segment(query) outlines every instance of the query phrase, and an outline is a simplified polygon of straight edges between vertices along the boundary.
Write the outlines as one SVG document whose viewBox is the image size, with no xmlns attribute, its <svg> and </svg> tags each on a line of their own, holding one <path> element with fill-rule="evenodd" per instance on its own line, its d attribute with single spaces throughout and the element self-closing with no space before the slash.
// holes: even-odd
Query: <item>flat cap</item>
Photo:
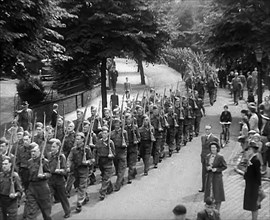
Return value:
<svg viewBox="0 0 270 220">
<path fill-rule="evenodd" d="M 78 136 L 82 136 L 80 137 L 85 138 L 85 136 L 83 132 L 79 132 L 75 135 Z"/>
<path fill-rule="evenodd" d="M 187 211 L 185 206 L 183 205 L 178 205 L 176 206 L 175 206 L 172 212 L 176 215 L 182 215 L 186 214 Z"/>
</svg>

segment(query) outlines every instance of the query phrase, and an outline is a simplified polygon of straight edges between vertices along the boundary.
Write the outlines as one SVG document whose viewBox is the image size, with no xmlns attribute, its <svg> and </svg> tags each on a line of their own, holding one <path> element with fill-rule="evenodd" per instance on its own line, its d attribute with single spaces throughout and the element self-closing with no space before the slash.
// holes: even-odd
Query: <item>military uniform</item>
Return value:
<svg viewBox="0 0 270 220">
<path fill-rule="evenodd" d="M 128 141 L 127 132 L 124 130 L 122 133 L 122 129 L 117 130 L 119 131 L 113 130 L 111 133 L 111 139 L 114 143 L 115 148 L 115 152 L 114 165 L 116 170 L 117 178 L 115 185 L 115 190 L 118 191 L 121 187 L 124 181 L 124 177 L 125 171 L 127 164 L 127 145 L 129 144 Z M 126 146 L 123 146 L 123 136 L 121 135 L 124 135 L 125 143 L 126 141 Z"/>
<path fill-rule="evenodd" d="M 137 126 L 135 125 L 129 124 L 131 125 L 126 125 L 125 129 L 127 132 L 129 143 L 127 147 L 127 156 L 128 174 L 128 179 L 129 181 L 135 178 L 136 174 L 137 174 L 136 165 L 138 154 L 138 143 L 140 140 L 140 136 L 139 131 Z"/>
<path fill-rule="evenodd" d="M 193 135 L 194 117 L 194 103 L 193 99 L 188 99 L 186 103 L 185 102 L 184 111 L 184 144 L 185 146 L 187 142 L 192 140 L 193 139 Z"/>
<path fill-rule="evenodd" d="M 40 147 L 43 145 L 45 139 L 44 138 L 44 133 L 43 132 L 39 134 L 36 134 L 33 139 L 33 142 L 37 143 Z"/>
<path fill-rule="evenodd" d="M 113 173 L 113 158 L 108 157 L 109 153 L 108 140 L 105 140 L 101 139 L 97 141 L 96 146 L 96 153 L 98 157 L 98 162 L 99 168 L 101 172 L 102 181 L 101 185 L 101 189 L 99 190 L 101 198 L 102 199 L 104 199 L 106 194 L 108 194 L 112 192 L 113 191 L 113 187 L 112 183 L 110 179 L 112 177 Z M 112 140 L 110 140 L 110 145 L 112 152 L 116 153 L 115 152 L 114 144 Z"/>
<path fill-rule="evenodd" d="M 92 164 L 83 164 L 84 150 L 84 144 L 81 144 L 81 146 L 77 146 L 72 148 L 68 157 L 67 162 L 67 168 L 71 169 L 72 165 L 74 168 L 74 172 L 75 182 L 76 180 L 78 185 L 77 200 L 77 208 L 81 208 L 82 204 L 87 202 L 89 199 L 86 191 L 87 189 L 87 182 L 89 171 L 89 166 Z M 92 159 L 92 154 L 90 148 L 87 146 L 85 146 L 86 161 Z"/>
<path fill-rule="evenodd" d="M 143 126 L 139 128 L 139 131 L 141 139 L 141 143 L 140 154 L 143 160 L 144 164 L 144 174 L 147 175 L 149 170 L 150 162 L 150 158 L 152 150 L 153 141 L 151 137 L 151 131 L 154 136 L 154 129 L 152 126 L 148 127 Z"/>
<path fill-rule="evenodd" d="M 184 110 L 182 106 L 177 106 L 179 107 L 175 107 L 176 119 L 179 126 L 175 128 L 175 131 L 176 129 L 175 134 L 176 150 L 178 153 L 181 148 L 181 144 L 183 141 L 183 137 L 184 121 Z"/>
<path fill-rule="evenodd" d="M 144 120 L 143 114 L 139 115 L 140 114 L 136 114 L 135 119 L 136 117 L 136 123 L 139 129 L 143 124 L 143 120 Z M 141 156 L 140 153 L 140 149 L 141 143 L 138 143 L 138 160 L 139 160 Z"/>
<path fill-rule="evenodd" d="M 66 165 L 66 159 L 63 153 L 59 157 L 59 153 L 55 154 L 50 154 L 49 157 L 49 166 L 51 174 L 51 176 L 49 180 L 49 185 L 51 194 L 51 198 L 52 200 L 55 194 L 61 203 L 63 209 L 65 213 L 65 215 L 69 215 L 70 213 L 70 206 L 66 193 L 65 185 Z M 61 173 L 55 172 L 57 167 L 58 161 L 59 159 L 60 161 L 60 165 Z"/>
<path fill-rule="evenodd" d="M 171 156 L 174 149 L 175 135 L 175 120 L 177 115 L 176 114 L 172 112 L 173 113 L 167 113 L 166 115 L 166 119 L 169 125 L 168 129 L 167 130 L 167 139 L 166 141 L 169 147 L 169 156 Z"/>
<path fill-rule="evenodd" d="M 61 141 L 63 140 L 64 134 L 64 126 L 60 126 L 58 124 L 56 129 L 55 127 L 56 132 L 56 136 L 55 137 Z"/>
<path fill-rule="evenodd" d="M 164 153 L 165 147 L 167 133 L 167 129 L 166 124 L 167 121 L 164 115 L 161 115 L 161 126 L 163 129 L 162 133 L 161 131 L 162 136 L 161 140 L 160 153 L 159 162 L 161 162 L 165 155 L 165 151 Z"/>
<path fill-rule="evenodd" d="M 22 188 L 19 176 L 15 171 L 13 174 L 13 178 L 15 193 L 17 193 L 17 197 L 13 199 L 9 197 L 10 193 L 11 179 L 11 171 L 7 172 L 0 172 L 0 219 L 7 220 L 17 220 L 17 213 L 18 209 L 17 198 L 21 196 L 23 191 Z"/>
<path fill-rule="evenodd" d="M 162 135 L 163 129 L 161 123 L 161 119 L 160 115 L 153 115 L 152 113 L 151 120 L 151 125 L 153 126 L 154 130 L 154 132 L 155 142 L 153 142 L 152 151 L 153 161 L 155 168 L 156 168 L 160 158 L 159 159 L 160 155 L 162 140 Z"/>
<path fill-rule="evenodd" d="M 102 122 L 102 121 L 101 117 L 97 116 L 92 116 L 88 118 L 88 121 L 91 123 L 94 119 L 93 129 L 92 129 L 95 134 L 98 135 L 101 130 Z"/>
<path fill-rule="evenodd" d="M 42 160 L 43 171 L 46 177 L 42 178 L 38 178 L 38 174 L 40 163 L 40 157 L 39 157 L 35 159 L 31 158 L 28 162 L 29 180 L 29 184 L 27 192 L 26 190 L 27 201 L 26 206 L 27 204 L 26 219 L 28 220 L 32 219 L 36 219 L 36 218 L 38 214 L 38 209 L 40 209 L 43 217 L 46 220 L 51 220 L 51 211 L 52 205 L 51 207 L 50 191 L 47 179 L 49 179 L 51 175 L 48 163 L 48 160 L 44 158 Z"/>
</svg>

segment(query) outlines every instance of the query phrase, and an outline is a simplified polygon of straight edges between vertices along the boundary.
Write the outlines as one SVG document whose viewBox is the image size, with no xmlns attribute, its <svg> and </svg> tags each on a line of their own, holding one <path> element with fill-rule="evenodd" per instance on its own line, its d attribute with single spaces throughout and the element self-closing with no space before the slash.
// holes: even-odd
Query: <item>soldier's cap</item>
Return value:
<svg viewBox="0 0 270 220">
<path fill-rule="evenodd" d="M 150 92 L 154 92 L 156 90 L 154 88 L 150 88 Z"/>
<path fill-rule="evenodd" d="M 127 118 L 131 117 L 131 114 L 130 113 L 126 113 L 125 116 Z"/>
<path fill-rule="evenodd" d="M 212 198 L 211 197 L 207 197 L 205 200 L 205 204 L 209 206 L 215 205 L 214 204 L 214 202 Z"/>
<path fill-rule="evenodd" d="M 102 125 L 102 131 L 108 131 L 110 129 L 108 127 L 104 125 L 103 127 Z"/>
<path fill-rule="evenodd" d="M 119 111 L 120 111 L 119 107 L 116 108 L 112 111 L 115 113 Z"/>
<path fill-rule="evenodd" d="M 142 106 L 138 105 L 136 105 L 135 109 L 138 110 L 140 108 L 142 108 Z"/>
<path fill-rule="evenodd" d="M 104 107 L 104 113 L 106 111 L 110 111 L 110 109 L 106 107 Z"/>
<path fill-rule="evenodd" d="M 83 113 L 83 110 L 79 109 L 76 110 L 78 114 L 80 112 Z"/>
<path fill-rule="evenodd" d="M 17 132 L 17 133 L 22 132 L 23 134 L 24 130 L 22 127 L 18 127 Z"/>
<path fill-rule="evenodd" d="M 23 101 L 21 105 L 24 106 L 29 105 L 27 101 Z"/>
<path fill-rule="evenodd" d="M 36 127 L 43 127 L 43 123 L 39 122 L 36 122 Z"/>
<path fill-rule="evenodd" d="M 258 133 L 254 130 L 251 130 L 247 133 L 250 134 L 255 134 Z"/>
<path fill-rule="evenodd" d="M 251 141 L 248 146 L 248 148 L 252 148 L 257 149 L 260 147 L 253 141 Z"/>
<path fill-rule="evenodd" d="M 185 206 L 180 204 L 180 205 L 175 206 L 173 210 L 171 211 L 175 214 L 173 215 L 177 215 L 177 216 L 186 214 L 187 211 Z"/>
<path fill-rule="evenodd" d="M 24 131 L 24 134 L 22 135 L 27 136 L 31 137 L 31 135 L 28 131 Z"/>
<path fill-rule="evenodd" d="M 2 143 L 8 144 L 8 140 L 4 137 L 0 138 L 0 144 L 4 144 Z"/>
<path fill-rule="evenodd" d="M 121 123 L 121 120 L 119 118 L 115 118 L 113 121 L 113 123 Z"/>
<path fill-rule="evenodd" d="M 89 124 L 91 123 L 87 120 L 84 120 L 83 123 L 83 125 Z"/>
<path fill-rule="evenodd" d="M 91 106 L 91 110 L 96 110 L 97 108 L 95 106 Z"/>
<path fill-rule="evenodd" d="M 256 104 L 252 102 L 248 104 L 248 108 L 251 109 L 256 109 Z"/>
<path fill-rule="evenodd" d="M 153 107 L 153 110 L 155 110 L 159 108 L 155 105 L 153 105 L 152 109 Z"/>
<path fill-rule="evenodd" d="M 59 147 L 61 145 L 61 141 L 60 140 L 56 138 L 53 138 L 49 140 L 49 142 L 54 143 L 56 143 Z"/>
<path fill-rule="evenodd" d="M 31 144 L 29 145 L 31 149 L 30 151 L 32 152 L 32 150 L 33 152 L 35 148 L 40 146 L 35 142 L 31 142 L 33 143 L 29 143 Z"/>
<path fill-rule="evenodd" d="M 207 125 L 206 124 L 205 129 L 211 129 L 211 125 Z"/>
<path fill-rule="evenodd" d="M 178 102 L 180 102 L 180 98 L 179 97 L 175 97 L 175 101 Z"/>
<path fill-rule="evenodd" d="M 260 138 L 261 137 L 259 133 L 257 133 L 253 135 L 255 136 L 253 137 L 257 137 Z"/>
<path fill-rule="evenodd" d="M 82 136 L 80 137 L 85 138 L 85 136 L 83 132 L 79 132 L 75 135 L 78 136 Z"/>
</svg>

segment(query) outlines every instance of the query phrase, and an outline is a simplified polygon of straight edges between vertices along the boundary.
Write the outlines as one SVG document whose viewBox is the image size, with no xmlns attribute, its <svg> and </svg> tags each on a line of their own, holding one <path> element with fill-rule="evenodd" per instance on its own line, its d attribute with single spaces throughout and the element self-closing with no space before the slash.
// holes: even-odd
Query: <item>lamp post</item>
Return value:
<svg viewBox="0 0 270 220">
<path fill-rule="evenodd" d="M 259 107 L 259 106 L 262 102 L 262 66 L 261 64 L 263 52 L 261 46 L 258 46 L 255 50 L 256 58 L 258 65 L 258 76 L 257 85 L 258 89 L 257 94 L 258 96 L 257 101 L 258 109 Z"/>
</svg>

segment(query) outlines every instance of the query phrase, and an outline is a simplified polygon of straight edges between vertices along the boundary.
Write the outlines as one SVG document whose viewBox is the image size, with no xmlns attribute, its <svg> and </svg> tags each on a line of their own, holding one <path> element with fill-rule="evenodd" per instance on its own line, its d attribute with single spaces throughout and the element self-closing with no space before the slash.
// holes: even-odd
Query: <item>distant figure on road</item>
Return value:
<svg viewBox="0 0 270 220">
<path fill-rule="evenodd" d="M 56 126 L 58 114 L 58 105 L 59 104 L 55 103 L 53 105 L 53 111 L 51 115 L 51 125 L 54 129 Z"/>
<path fill-rule="evenodd" d="M 206 169 L 205 159 L 206 157 L 210 152 L 210 143 L 214 142 L 218 143 L 219 142 L 218 138 L 214 136 L 211 132 L 211 125 L 206 125 L 205 128 L 205 133 L 207 134 L 201 137 L 202 149 L 201 154 L 202 172 L 202 188 L 198 191 L 200 192 L 204 192 L 205 188 Z"/>
<path fill-rule="evenodd" d="M 177 207 L 176 205 L 172 211 L 174 215 L 174 219 L 177 220 L 188 220 L 190 219 L 186 218 L 186 215 L 187 211 L 185 206 L 183 205 L 177 205 Z"/>
<path fill-rule="evenodd" d="M 211 153 L 206 156 L 205 161 L 206 168 L 207 172 L 206 178 L 205 187 L 204 201 L 206 202 L 208 197 L 213 198 L 216 206 L 216 208 L 219 212 L 221 206 L 221 202 L 225 201 L 225 194 L 223 184 L 222 173 L 227 167 L 226 161 L 225 161 L 223 156 L 217 153 L 220 151 L 220 147 L 218 143 L 214 142 L 212 142 L 211 144 L 210 142 L 210 147 Z"/>
<path fill-rule="evenodd" d="M 248 147 L 248 158 L 249 156 L 248 165 L 246 171 L 244 175 L 245 182 L 244 203 L 243 207 L 244 209 L 252 212 L 252 220 L 257 220 L 258 214 L 258 209 L 260 208 L 260 204 L 258 202 L 259 193 L 259 189 L 261 186 L 261 172 L 260 167 L 261 165 L 257 155 L 258 147 L 255 142 L 251 142 Z"/>
<path fill-rule="evenodd" d="M 218 210 L 214 208 L 216 207 L 215 206 L 213 201 L 210 197 L 205 200 L 205 209 L 204 209 L 201 211 L 197 213 L 197 220 L 220 220 L 220 214 Z"/>
<path fill-rule="evenodd" d="M 112 89 L 115 90 L 116 89 L 116 85 L 118 76 L 118 72 L 115 67 L 114 65 L 111 70 L 110 76 L 111 76 Z"/>
<path fill-rule="evenodd" d="M 128 77 L 126 77 L 126 82 L 124 84 L 124 90 L 126 95 L 126 99 L 129 99 L 130 97 L 131 85 L 129 81 L 128 83 Z"/>
<path fill-rule="evenodd" d="M 240 94 L 240 90 L 242 89 L 242 84 L 239 77 L 238 78 L 238 74 L 239 73 L 235 72 L 235 76 L 232 80 L 232 89 L 233 93 L 234 105 L 238 105 L 239 98 Z"/>
<path fill-rule="evenodd" d="M 242 86 L 240 92 L 240 97 L 239 97 L 241 101 L 244 97 L 243 98 L 244 89 L 246 86 L 246 82 L 247 84 L 246 78 L 243 74 L 242 70 L 240 70 L 240 75 L 239 76 Z"/>
<path fill-rule="evenodd" d="M 24 130 L 31 131 L 32 129 L 32 122 L 31 124 L 33 117 L 33 113 L 31 109 L 27 107 L 29 107 L 29 105 L 27 101 L 24 101 L 21 106 L 22 106 L 22 109 L 15 112 L 16 116 L 17 117 L 15 117 L 18 122 L 19 126 L 23 127 Z"/>
</svg>

